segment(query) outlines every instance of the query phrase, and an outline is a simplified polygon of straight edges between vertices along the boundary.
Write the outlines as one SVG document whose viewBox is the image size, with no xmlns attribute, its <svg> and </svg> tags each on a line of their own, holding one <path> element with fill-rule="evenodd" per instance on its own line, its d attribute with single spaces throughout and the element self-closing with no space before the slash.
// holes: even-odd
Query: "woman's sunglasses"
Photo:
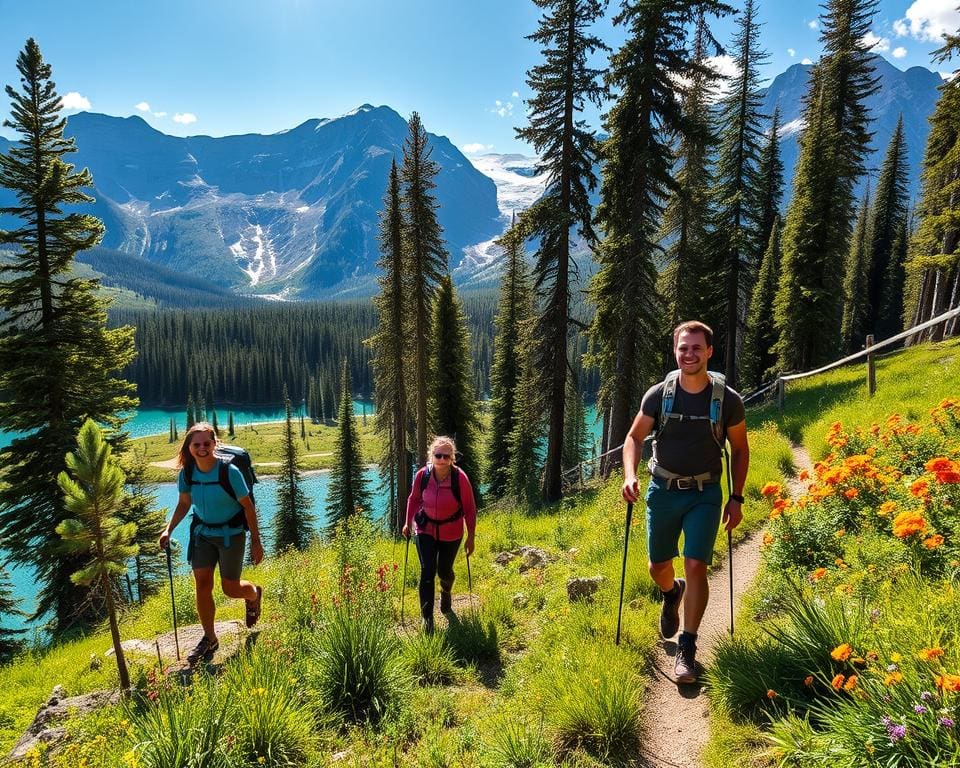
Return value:
<svg viewBox="0 0 960 768">
<path fill-rule="evenodd" d="M 215 444 L 211 441 L 204 441 L 202 442 L 193 442 L 189 445 L 194 448 L 208 448 Z"/>
<path fill-rule="evenodd" d="M 441 453 L 434 453 L 434 458 L 438 460 L 442 459 L 447 460 L 451 458 L 451 454 Z"/>
</svg>

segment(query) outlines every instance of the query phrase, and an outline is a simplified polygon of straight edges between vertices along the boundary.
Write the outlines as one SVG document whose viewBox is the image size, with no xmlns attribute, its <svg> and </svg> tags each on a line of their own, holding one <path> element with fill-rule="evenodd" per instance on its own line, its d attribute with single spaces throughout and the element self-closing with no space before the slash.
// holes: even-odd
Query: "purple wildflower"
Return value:
<svg viewBox="0 0 960 768">
<path fill-rule="evenodd" d="M 943 717 L 938 720 L 939 725 L 945 728 L 953 728 L 956 722 L 951 718 L 947 717 Z"/>
<path fill-rule="evenodd" d="M 894 743 L 904 738 L 906 734 L 906 726 L 895 723 L 891 718 L 885 715 L 881 719 L 881 721 L 884 725 L 891 743 Z"/>
<path fill-rule="evenodd" d="M 921 705 L 914 705 L 914 712 L 921 715 L 926 714 L 928 710 L 925 706 Z"/>
<path fill-rule="evenodd" d="M 928 691 L 924 691 L 919 695 L 922 701 L 928 702 L 933 700 L 933 694 Z"/>
</svg>

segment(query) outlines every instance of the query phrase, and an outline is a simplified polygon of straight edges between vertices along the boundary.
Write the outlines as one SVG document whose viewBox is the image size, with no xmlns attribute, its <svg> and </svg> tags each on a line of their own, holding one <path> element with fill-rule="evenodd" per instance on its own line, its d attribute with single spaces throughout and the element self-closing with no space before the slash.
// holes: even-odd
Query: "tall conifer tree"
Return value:
<svg viewBox="0 0 960 768">
<path fill-rule="evenodd" d="M 865 326 L 868 332 L 872 332 L 878 341 L 889 337 L 902 330 L 900 306 L 889 294 L 895 293 L 902 282 L 903 263 L 897 263 L 896 242 L 902 226 L 906 222 L 908 197 L 908 159 L 901 115 L 889 144 L 880 172 L 870 219 L 869 234 L 865 257 L 865 268 L 867 279 L 865 287 L 867 316 Z"/>
<path fill-rule="evenodd" d="M 279 476 L 277 480 L 277 507 L 273 523 L 274 545 L 275 551 L 280 552 L 290 548 L 301 550 L 306 549 L 312 537 L 313 516 L 310 512 L 311 501 L 303 489 L 299 463 L 299 453 L 294 432 L 292 406 L 287 390 L 284 388 L 283 396 L 286 414 L 284 431 L 281 440 L 281 464 Z"/>
<path fill-rule="evenodd" d="M 364 467 L 359 435 L 354 422 L 350 373 L 346 360 L 343 360 L 341 370 L 340 401 L 338 411 L 338 433 L 326 504 L 329 535 L 334 535 L 339 524 L 353 515 L 362 514 L 369 515 L 370 497 L 364 477 Z"/>
<path fill-rule="evenodd" d="M 567 400 L 565 411 L 563 466 L 565 470 L 575 467 L 585 459 L 589 441 L 586 423 L 586 410 L 581 389 L 581 367 L 578 355 L 578 343 L 573 343 L 571 351 L 571 360 L 567 385 Z"/>
<path fill-rule="evenodd" d="M 566 356 L 557 350 L 567 350 L 570 324 L 571 274 L 571 233 L 574 229 L 590 243 L 596 240 L 589 192 L 597 186 L 593 167 L 597 159 L 596 136 L 578 116 L 589 101 L 599 105 L 605 91 L 599 80 L 600 72 L 587 66 L 588 56 L 607 47 L 588 30 L 602 14 L 604 4 L 598 0 L 533 0 L 544 12 L 537 31 L 527 38 L 540 45 L 543 61 L 527 72 L 527 84 L 535 94 L 529 101 L 529 126 L 517 130 L 517 137 L 531 144 L 541 158 L 537 173 L 547 173 L 547 192 L 527 213 L 528 235 L 540 238 L 534 270 L 534 281 L 539 305 L 536 334 L 537 366 L 541 377 L 545 405 L 549 412 L 546 462 L 542 490 L 545 501 L 555 501 L 561 497 L 561 467 L 567 371 Z"/>
<path fill-rule="evenodd" d="M 737 72 L 730 82 L 730 90 L 720 101 L 720 133 L 714 185 L 711 190 L 713 228 L 711 240 L 717 262 L 709 277 L 719 291 L 714 344 L 722 354 L 725 377 L 730 386 L 737 386 L 738 341 L 740 329 L 745 320 L 749 298 L 763 252 L 753 234 L 760 226 L 760 180 L 758 170 L 763 135 L 759 68 L 769 58 L 759 45 L 759 27 L 754 0 L 747 0 L 739 18 L 734 43 Z"/>
<path fill-rule="evenodd" d="M 904 292 L 904 317 L 907 327 L 924 322 L 957 305 L 960 300 L 960 70 L 955 70 L 953 77 L 940 86 L 941 93 L 932 117 L 923 163 L 923 191 L 918 211 L 919 225 L 910 242 Z M 945 327 L 941 324 L 912 338 L 915 342 L 926 338 L 935 340 L 956 333 L 960 325 L 955 320 Z M 957 34 L 947 36 L 947 43 L 936 52 L 936 61 L 943 62 L 960 53 L 960 29 Z"/>
<path fill-rule="evenodd" d="M 535 327 L 532 321 L 521 327 L 521 343 L 516 352 L 520 365 L 519 377 L 514 400 L 513 428 L 508 438 L 510 460 L 507 470 L 507 494 L 530 509 L 537 506 L 540 498 L 541 472 L 541 461 L 538 449 L 543 421 L 536 371 L 536 359 L 530 337 Z"/>
<path fill-rule="evenodd" d="M 374 389 L 375 405 L 374 426 L 384 448 L 379 460 L 381 473 L 391 489 L 390 510 L 390 530 L 397 534 L 402 526 L 400 521 L 410 489 L 411 470 L 407 442 L 408 418 L 408 394 L 406 380 L 405 292 L 404 288 L 403 221 L 399 172 L 393 161 L 380 219 L 379 247 L 381 256 L 378 265 L 383 274 L 379 279 L 380 292 L 374 299 L 379 318 L 377 330 L 370 340 L 373 352 Z"/>
<path fill-rule="evenodd" d="M 490 377 L 491 385 L 491 413 L 487 471 L 489 493 L 496 499 L 506 493 L 509 467 L 512 462 L 509 444 L 509 437 L 514 428 L 516 417 L 516 399 L 524 360 L 519 352 L 524 325 L 530 322 L 532 301 L 525 260 L 523 226 L 515 222 L 498 242 L 505 252 L 505 269 L 500 285 L 498 309 L 494 322 L 496 330 L 493 360 Z"/>
<path fill-rule="evenodd" d="M 870 239 L 870 191 L 868 186 L 863 198 L 851 240 L 845 270 L 843 315 L 841 329 L 842 353 L 849 354 L 861 347 L 868 327 L 868 250 Z"/>
<path fill-rule="evenodd" d="M 777 337 L 772 323 L 774 298 L 777 290 L 780 262 L 780 219 L 775 217 L 768 245 L 763 258 L 751 298 L 744 340 L 744 352 L 742 366 L 742 382 L 745 387 L 754 388 L 760 386 L 768 372 L 777 362 L 772 350 Z"/>
<path fill-rule="evenodd" d="M 133 328 L 106 328 L 106 301 L 98 296 L 96 282 L 78 277 L 71 270 L 75 254 L 96 244 L 103 234 L 103 223 L 88 214 L 63 212 L 93 201 L 82 190 L 93 183 L 88 170 L 77 172 L 64 158 L 75 150 L 74 141 L 64 137 L 65 121 L 60 115 L 61 102 L 37 43 L 29 38 L 17 61 L 22 89 L 6 88 L 12 103 L 12 118 L 3 124 L 19 133 L 20 141 L 0 158 L 0 185 L 12 191 L 17 202 L 0 213 L 19 221 L 16 229 L 0 232 L 0 246 L 13 245 L 14 255 L 0 267 L 0 392 L 0 429 L 23 433 L 0 452 L 5 473 L 0 491 L 0 533 L 12 561 L 33 566 L 42 585 L 37 606 L 37 616 L 52 610 L 57 629 L 77 620 L 102 618 L 91 614 L 86 589 L 69 579 L 79 566 L 76 556 L 60 556 L 56 529 L 67 513 L 56 481 L 82 422 L 89 417 L 106 426 L 118 448 L 123 446 L 121 413 L 135 408 L 134 387 L 116 374 L 134 358 Z"/>
<path fill-rule="evenodd" d="M 792 198 L 783 230 L 783 268 L 776 301 L 777 351 L 780 370 L 804 370 L 833 358 L 840 346 L 844 269 L 854 213 L 854 189 L 862 173 L 871 135 L 866 99 L 879 88 L 866 41 L 877 0 L 828 0 L 821 22 L 824 54 L 812 72 L 804 113 L 806 126 L 794 177 Z"/>
<path fill-rule="evenodd" d="M 480 477 L 479 433 L 480 429 L 473 378 L 473 367 L 470 338 L 462 305 L 457 296 L 450 276 L 446 275 L 441 279 L 434 304 L 432 322 L 435 332 L 430 356 L 432 361 L 430 371 L 431 393 L 430 401 L 431 423 L 436 434 L 453 437 L 462 456 L 457 465 L 474 481 L 475 494 L 479 494 L 479 483 L 474 479 Z"/>
<path fill-rule="evenodd" d="M 612 57 L 606 82 L 619 96 L 605 119 L 609 138 L 603 144 L 604 166 L 598 220 L 606 235 L 597 252 L 600 269 L 590 289 L 598 308 L 590 332 L 595 351 L 593 359 L 601 375 L 600 406 L 610 411 L 608 430 L 614 445 L 624 438 L 638 407 L 644 386 L 662 374 L 662 311 L 657 289 L 656 259 L 660 249 L 660 217 L 668 196 L 678 186 L 671 174 L 672 148 L 675 137 L 702 130 L 698 115 L 692 123 L 675 91 L 707 74 L 704 62 L 688 49 L 686 27 L 696 20 L 698 12 L 721 13 L 729 9 L 719 2 L 704 2 L 695 8 L 689 3 L 664 0 L 657 2 L 625 1 L 615 23 L 626 28 L 626 42 Z M 607 472 L 620 458 L 612 455 L 603 470 Z"/>
<path fill-rule="evenodd" d="M 144 599 L 154 594 L 162 588 L 167 577 L 165 551 L 160 548 L 158 540 L 166 524 L 167 510 L 156 506 L 156 497 L 153 484 L 148 482 L 147 472 L 148 466 L 144 451 L 134 448 L 120 457 L 121 468 L 125 476 L 124 493 L 117 511 L 117 517 L 124 523 L 136 524 L 136 532 L 131 542 L 139 547 L 129 567 L 130 574 L 137 587 L 137 601 L 142 604 Z"/>
<path fill-rule="evenodd" d="M 406 336 L 412 349 L 409 371 L 410 393 L 416 425 L 416 455 L 420 461 L 426 453 L 428 436 L 428 387 L 429 353 L 431 337 L 430 318 L 432 303 L 440 277 L 446 273 L 448 257 L 442 237 L 442 229 L 437 218 L 437 205 L 433 191 L 436 186 L 435 179 L 441 167 L 432 159 L 427 134 L 418 114 L 414 112 L 409 121 L 409 132 L 403 148 L 403 162 L 400 174 L 403 192 L 405 262 L 402 274 L 405 294 L 409 303 L 407 314 L 408 327 Z"/>
<path fill-rule="evenodd" d="M 780 217 L 784 179 L 784 168 L 779 146 L 781 126 L 781 116 L 779 103 L 774 110 L 764 144 L 759 157 L 757 173 L 758 181 L 758 196 L 756 207 L 755 241 L 753 247 L 756 253 L 766 253 L 774 224 Z"/>
<path fill-rule="evenodd" d="M 4 664 L 21 651 L 25 644 L 22 635 L 27 631 L 23 629 L 13 629 L 0 627 L 0 664 Z M 23 616 L 27 615 L 19 607 L 19 600 L 13 597 L 13 592 L 7 572 L 0 566 L 0 620 L 8 616 Z"/>
</svg>

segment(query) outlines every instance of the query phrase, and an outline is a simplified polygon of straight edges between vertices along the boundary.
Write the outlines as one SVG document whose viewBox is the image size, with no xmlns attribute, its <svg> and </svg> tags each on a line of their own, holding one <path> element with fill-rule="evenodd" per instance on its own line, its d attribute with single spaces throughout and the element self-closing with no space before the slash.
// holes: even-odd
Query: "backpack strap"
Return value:
<svg viewBox="0 0 960 768">
<path fill-rule="evenodd" d="M 221 487 L 234 501 L 238 501 L 237 496 L 229 480 L 229 468 L 230 462 L 219 459 L 219 463 L 218 482 Z"/>
<path fill-rule="evenodd" d="M 725 377 L 721 374 L 712 372 L 708 372 L 711 381 L 712 387 L 710 410 L 711 431 L 715 440 L 720 447 L 725 450 L 726 437 L 722 417 L 722 410 L 726 387 L 725 382 Z"/>
</svg>

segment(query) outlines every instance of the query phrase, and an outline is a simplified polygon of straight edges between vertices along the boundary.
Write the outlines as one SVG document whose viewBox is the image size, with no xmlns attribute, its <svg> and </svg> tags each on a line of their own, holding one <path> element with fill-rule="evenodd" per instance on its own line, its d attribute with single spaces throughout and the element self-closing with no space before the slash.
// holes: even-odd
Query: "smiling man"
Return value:
<svg viewBox="0 0 960 768">
<path fill-rule="evenodd" d="M 639 496 L 636 469 L 643 441 L 653 433 L 653 456 L 647 466 L 651 476 L 646 495 L 649 572 L 663 594 L 659 631 L 666 640 L 675 636 L 680 626 L 679 610 L 683 604 L 683 631 L 678 639 L 675 666 L 677 682 L 693 683 L 697 676 L 695 660 L 697 634 L 709 597 L 707 574 L 721 520 L 729 532 L 742 520 L 743 488 L 750 460 L 743 402 L 736 392 L 725 385 L 723 376 L 707 369 L 713 352 L 711 328 L 699 321 L 688 321 L 674 329 L 674 352 L 678 369 L 647 391 L 623 447 L 624 482 L 622 492 L 624 499 L 632 504 Z M 726 440 L 730 445 L 730 467 L 733 491 L 722 511 L 722 458 Z M 678 556 L 681 532 L 684 539 L 684 578 L 675 578 L 673 559 Z"/>
</svg>

